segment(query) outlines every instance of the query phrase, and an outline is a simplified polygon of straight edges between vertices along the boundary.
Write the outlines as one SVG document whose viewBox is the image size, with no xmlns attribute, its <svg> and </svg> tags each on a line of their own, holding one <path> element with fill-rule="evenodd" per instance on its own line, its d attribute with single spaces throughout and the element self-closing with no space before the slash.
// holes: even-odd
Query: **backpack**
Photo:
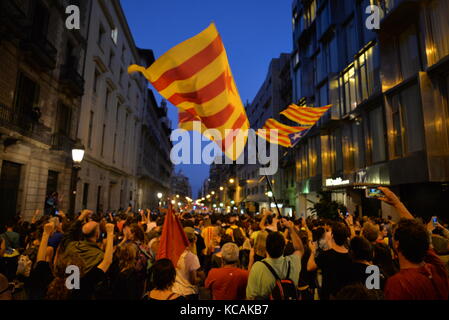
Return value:
<svg viewBox="0 0 449 320">
<path fill-rule="evenodd" d="M 298 300 L 299 298 L 297 289 L 295 284 L 290 278 L 290 260 L 288 263 L 288 270 L 286 279 L 281 280 L 275 271 L 270 264 L 265 261 L 261 261 L 270 271 L 276 279 L 275 286 L 272 290 L 270 296 L 270 300 Z"/>
</svg>

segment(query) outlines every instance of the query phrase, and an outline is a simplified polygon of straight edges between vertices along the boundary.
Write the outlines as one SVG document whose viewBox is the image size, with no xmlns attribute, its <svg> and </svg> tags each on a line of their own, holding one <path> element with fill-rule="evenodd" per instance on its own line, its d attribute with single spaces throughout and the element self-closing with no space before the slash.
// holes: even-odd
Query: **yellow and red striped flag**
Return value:
<svg viewBox="0 0 449 320">
<path fill-rule="evenodd" d="M 247 131 L 249 127 L 249 122 L 232 74 L 225 49 L 221 38 L 214 24 L 210 26 L 199 34 L 181 43 L 168 51 L 158 59 L 148 68 L 132 65 L 128 69 L 128 73 L 140 72 L 149 80 L 157 91 L 166 99 L 179 108 L 180 128 L 191 130 L 191 121 L 201 121 L 201 132 L 210 129 L 216 129 L 221 135 L 221 140 L 215 139 L 215 141 L 225 154 L 232 160 L 236 160 L 244 149 L 247 139 Z"/>
<path fill-rule="evenodd" d="M 285 110 L 280 113 L 290 120 L 302 125 L 306 125 L 313 126 L 322 116 L 326 112 L 333 106 L 329 105 L 324 107 L 300 107 L 296 105 L 292 104 Z"/>
<path fill-rule="evenodd" d="M 302 126 L 292 127 L 281 123 L 275 120 L 270 118 L 266 122 L 261 131 L 260 128 L 257 133 L 258 135 L 271 143 L 275 143 L 285 147 L 292 147 L 290 135 L 307 130 L 311 127 L 309 126 Z M 270 134 L 270 130 L 277 130 L 278 133 L 276 137 Z"/>
</svg>

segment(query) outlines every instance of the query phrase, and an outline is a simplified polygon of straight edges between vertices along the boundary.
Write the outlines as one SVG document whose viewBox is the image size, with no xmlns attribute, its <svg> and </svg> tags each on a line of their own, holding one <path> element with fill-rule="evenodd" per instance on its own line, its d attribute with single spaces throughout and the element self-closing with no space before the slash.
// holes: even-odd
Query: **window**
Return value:
<svg viewBox="0 0 449 320">
<path fill-rule="evenodd" d="M 329 98 L 328 97 L 328 86 L 327 82 L 319 88 L 319 95 L 318 106 L 324 106 L 328 105 Z"/>
<path fill-rule="evenodd" d="M 20 118 L 24 117 L 29 118 L 33 108 L 37 103 L 39 99 L 39 88 L 38 84 L 26 76 L 24 73 L 20 72 L 18 76 L 18 82 L 16 88 L 14 103 L 14 108 L 16 113 Z"/>
<path fill-rule="evenodd" d="M 68 137 L 70 137 L 71 128 L 72 112 L 70 108 L 65 105 L 61 103 L 59 105 L 58 103 L 57 120 L 57 132 L 64 135 Z"/>
<path fill-rule="evenodd" d="M 330 14 L 329 5 L 326 3 L 324 7 L 321 11 L 318 18 L 318 35 L 319 37 L 323 35 L 327 30 L 329 27 L 331 23 L 331 18 Z"/>
<path fill-rule="evenodd" d="M 115 54 L 113 50 L 110 51 L 109 66 L 110 70 L 112 73 L 114 69 L 113 66 L 114 61 L 115 57 Z"/>
<path fill-rule="evenodd" d="M 400 35 L 398 39 L 400 60 L 400 67 L 402 75 L 402 79 L 404 80 L 416 74 L 420 70 L 420 66 L 419 49 L 415 25 L 411 25 L 407 30 Z"/>
<path fill-rule="evenodd" d="M 368 158 L 371 160 L 369 164 L 377 163 L 386 160 L 385 128 L 383 112 L 382 107 L 377 107 L 368 113 L 368 124 L 367 145 L 371 146 L 370 154 Z"/>
<path fill-rule="evenodd" d="M 108 110 L 108 106 L 110 95 L 111 92 L 109 88 L 106 90 L 105 103 L 105 117 L 107 117 Z"/>
<path fill-rule="evenodd" d="M 447 1 L 434 0 L 428 4 L 428 18 L 427 20 L 430 26 L 431 33 L 428 38 L 431 38 L 426 45 L 426 51 L 430 67 L 441 59 L 449 54 L 449 37 L 447 36 L 449 33 L 449 27 L 447 14 L 449 11 L 449 2 Z"/>
<path fill-rule="evenodd" d="M 88 146 L 91 150 L 92 148 L 92 139 L 93 127 L 94 113 L 92 110 L 90 113 L 89 125 L 88 132 Z"/>
<path fill-rule="evenodd" d="M 354 60 L 353 59 L 354 55 L 356 54 L 358 50 L 357 35 L 354 22 L 354 19 L 351 19 L 345 27 L 346 40 L 346 62 L 349 63 Z"/>
<path fill-rule="evenodd" d="M 115 45 L 116 43 L 117 45 L 118 39 L 118 30 L 119 29 L 115 28 L 111 30 L 111 37 Z"/>
<path fill-rule="evenodd" d="M 424 148 L 423 121 L 423 114 L 420 99 L 419 90 L 417 85 L 413 85 L 403 90 L 403 91 L 392 98 L 392 118 L 394 134 L 394 156 L 399 157 L 412 152 L 420 151 Z"/>
<path fill-rule="evenodd" d="M 106 128 L 106 124 L 103 124 L 102 136 L 101 145 L 101 156 L 104 156 L 104 146 L 105 138 Z"/>
<path fill-rule="evenodd" d="M 83 192 L 83 196 L 82 205 L 83 209 L 86 209 L 88 204 L 89 187 L 89 185 L 88 183 L 84 183 Z"/>
<path fill-rule="evenodd" d="M 95 69 L 94 76 L 93 90 L 94 94 L 97 94 L 98 86 L 98 85 L 100 74 L 97 69 Z"/>
<path fill-rule="evenodd" d="M 355 69 L 353 65 L 343 74 L 342 81 L 343 81 L 342 86 L 342 96 L 343 100 L 341 114 L 345 115 L 349 113 L 357 107 L 357 88 L 356 84 Z"/>
<path fill-rule="evenodd" d="M 102 49 L 103 51 L 103 45 L 104 37 L 106 32 L 102 24 L 100 24 L 99 27 L 98 42 L 97 42 L 101 50 Z"/>
<path fill-rule="evenodd" d="M 356 64 L 357 70 L 356 74 L 358 79 L 356 84 L 360 87 L 357 91 L 357 98 L 358 104 L 365 100 L 369 98 L 379 87 L 379 83 L 378 79 L 376 75 L 375 56 L 376 49 L 379 47 L 373 46 L 368 49 L 359 56 L 356 60 Z"/>
</svg>

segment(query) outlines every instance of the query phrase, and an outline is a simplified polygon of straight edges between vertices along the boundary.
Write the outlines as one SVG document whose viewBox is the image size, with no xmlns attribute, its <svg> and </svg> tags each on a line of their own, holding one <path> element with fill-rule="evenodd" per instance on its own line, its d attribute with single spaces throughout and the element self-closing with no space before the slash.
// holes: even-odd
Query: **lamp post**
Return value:
<svg viewBox="0 0 449 320">
<path fill-rule="evenodd" d="M 157 193 L 157 197 L 159 200 L 159 207 L 161 207 L 161 200 L 163 196 L 164 195 L 160 192 Z"/>
<path fill-rule="evenodd" d="M 75 205 L 77 189 L 78 173 L 81 168 L 81 163 L 84 157 L 85 151 L 84 147 L 79 140 L 75 144 L 72 149 L 72 160 L 73 162 L 71 178 L 70 197 L 69 214 L 74 216 L 75 212 Z"/>
</svg>

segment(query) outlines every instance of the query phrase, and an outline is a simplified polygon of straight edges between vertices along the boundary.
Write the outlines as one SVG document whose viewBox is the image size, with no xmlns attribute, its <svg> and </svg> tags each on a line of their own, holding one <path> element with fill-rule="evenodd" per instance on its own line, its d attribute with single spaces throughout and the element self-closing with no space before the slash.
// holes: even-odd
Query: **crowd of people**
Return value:
<svg viewBox="0 0 449 320">
<path fill-rule="evenodd" d="M 448 258 L 449 254 L 449 232 L 445 226 L 435 221 L 426 222 L 414 217 L 395 194 L 387 188 L 380 188 L 386 196 L 380 200 L 394 207 L 401 219 L 395 223 L 390 219 L 355 217 L 350 214 L 341 214 L 335 221 L 313 217 L 303 219 L 285 218 L 268 211 L 261 215 L 231 215 L 176 213 L 189 244 L 176 261 L 158 256 L 166 215 L 145 210 L 134 212 L 129 208 L 123 212 L 100 215 L 84 209 L 78 216 L 71 219 L 60 210 L 57 215 L 36 213 L 31 221 L 11 221 L 0 236 L 0 300 L 104 300 L 266 300 L 273 299 L 310 300 L 449 300 Z"/>
</svg>

